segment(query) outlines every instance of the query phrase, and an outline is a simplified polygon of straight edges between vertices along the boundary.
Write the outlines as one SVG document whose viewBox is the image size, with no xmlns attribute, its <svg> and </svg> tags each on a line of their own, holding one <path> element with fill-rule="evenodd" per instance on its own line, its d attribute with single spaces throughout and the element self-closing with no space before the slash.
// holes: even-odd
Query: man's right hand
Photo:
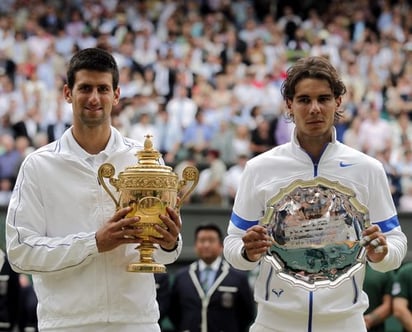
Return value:
<svg viewBox="0 0 412 332">
<path fill-rule="evenodd" d="M 141 243 L 141 239 L 140 236 L 143 230 L 137 226 L 140 219 L 140 217 L 125 217 L 132 209 L 130 206 L 117 211 L 110 220 L 105 223 L 95 234 L 96 244 L 99 252 L 109 251 L 117 247 L 122 244 L 135 243 Z"/>
<path fill-rule="evenodd" d="M 269 236 L 266 229 L 262 226 L 256 225 L 248 229 L 245 234 L 242 238 L 244 244 L 245 252 L 246 256 L 249 261 L 257 261 L 261 258 L 263 254 L 265 254 L 272 244 Z"/>
</svg>

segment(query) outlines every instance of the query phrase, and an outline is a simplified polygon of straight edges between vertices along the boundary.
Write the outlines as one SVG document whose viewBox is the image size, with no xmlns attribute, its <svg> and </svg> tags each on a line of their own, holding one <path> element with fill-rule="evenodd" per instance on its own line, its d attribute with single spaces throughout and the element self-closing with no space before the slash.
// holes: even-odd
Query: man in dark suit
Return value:
<svg viewBox="0 0 412 332">
<path fill-rule="evenodd" d="M 204 332 L 245 332 L 253 321 L 255 313 L 255 306 L 250 286 L 248 280 L 248 276 L 245 272 L 233 269 L 222 257 L 223 247 L 223 240 L 222 233 L 219 227 L 213 224 L 199 226 L 195 232 L 195 251 L 199 259 L 187 267 L 183 268 L 177 272 L 172 286 L 169 316 L 177 331 Z"/>
<path fill-rule="evenodd" d="M 55 120 L 47 125 L 47 129 L 46 129 L 48 140 L 49 143 L 54 141 L 60 138 L 64 131 L 68 129 L 71 125 L 71 123 L 65 120 L 64 117 L 64 111 L 61 105 L 60 104 L 56 111 L 56 116 Z"/>
<path fill-rule="evenodd" d="M 169 274 L 165 273 L 159 274 L 154 274 L 156 287 L 156 298 L 159 306 L 160 316 L 159 320 L 159 324 L 163 327 L 164 323 L 164 319 L 165 319 L 169 309 L 170 305 L 170 287 Z M 162 327 L 162 332 L 164 329 Z"/>
<path fill-rule="evenodd" d="M 14 329 L 17 325 L 19 317 L 18 317 L 20 294 L 19 275 L 11 269 L 11 268 L 6 258 L 4 264 L 0 268 L 0 331 L 14 331 Z"/>
</svg>

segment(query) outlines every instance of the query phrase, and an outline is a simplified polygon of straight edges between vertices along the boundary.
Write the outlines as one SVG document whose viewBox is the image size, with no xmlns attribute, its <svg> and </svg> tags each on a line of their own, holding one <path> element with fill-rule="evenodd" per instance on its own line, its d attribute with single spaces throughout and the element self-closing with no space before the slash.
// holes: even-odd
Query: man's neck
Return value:
<svg viewBox="0 0 412 332">
<path fill-rule="evenodd" d="M 72 132 L 74 138 L 79 145 L 88 153 L 93 155 L 97 154 L 105 149 L 110 138 L 111 132 L 110 128 L 96 128 L 96 130 L 92 129 L 83 130 L 79 130 L 73 127 Z"/>
</svg>

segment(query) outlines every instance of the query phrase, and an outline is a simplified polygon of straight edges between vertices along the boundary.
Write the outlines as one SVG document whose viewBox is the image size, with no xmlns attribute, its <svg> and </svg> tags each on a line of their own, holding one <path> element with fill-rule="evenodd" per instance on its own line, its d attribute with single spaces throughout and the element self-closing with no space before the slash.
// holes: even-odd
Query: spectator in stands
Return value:
<svg viewBox="0 0 412 332">
<path fill-rule="evenodd" d="M 263 87 L 256 84 L 256 73 L 254 69 L 247 67 L 246 71 L 245 76 L 239 79 L 236 83 L 233 88 L 233 94 L 236 99 L 240 102 L 241 108 L 241 113 L 240 115 L 245 124 L 250 119 L 251 111 L 254 106 L 259 105 L 261 98 L 261 91 Z"/>
<path fill-rule="evenodd" d="M 402 190 L 402 195 L 399 201 L 399 211 L 408 212 L 412 212 L 412 150 L 409 143 L 409 148 L 405 148 L 404 156 L 396 163 L 396 167 L 397 171 L 400 176 L 400 183 Z"/>
<path fill-rule="evenodd" d="M 65 117 L 65 110 L 60 98 L 58 98 L 57 103 L 55 115 L 55 117 L 52 122 L 49 123 L 46 128 L 48 142 L 50 143 L 60 138 L 63 134 L 71 125 L 71 121 L 68 121 Z"/>
<path fill-rule="evenodd" d="M 0 49 L 0 71 L 2 75 L 6 75 L 9 78 L 10 82 L 14 83 L 15 72 L 16 72 L 17 67 L 15 62 L 11 57 L 7 55 L 4 49 Z"/>
<path fill-rule="evenodd" d="M 277 145 L 277 143 L 275 140 L 275 134 L 270 130 L 272 129 L 269 121 L 265 119 L 261 119 L 263 120 L 259 122 L 258 121 L 256 129 L 251 131 L 251 146 L 250 148 L 253 156 L 257 156 L 263 152 L 267 151 Z"/>
<path fill-rule="evenodd" d="M 392 142 L 391 144 L 396 161 L 401 161 L 403 157 L 404 152 L 409 149 L 412 143 L 412 123 L 409 118 L 409 116 L 407 112 L 402 111 L 395 115 L 390 123 L 393 135 L 392 136 Z"/>
<path fill-rule="evenodd" d="M 175 90 L 176 72 L 177 68 L 175 67 L 173 62 L 173 58 L 168 56 L 163 56 L 159 53 L 157 60 L 153 67 L 155 74 L 154 83 L 157 95 L 163 98 L 167 103 L 174 96 Z"/>
<path fill-rule="evenodd" d="M 224 110 L 230 105 L 232 98 L 232 92 L 229 88 L 227 76 L 222 73 L 218 73 L 215 78 L 215 85 L 211 92 L 210 96 L 207 97 L 210 99 L 214 108 L 215 108 L 217 113 L 224 113 Z"/>
<path fill-rule="evenodd" d="M 19 313 L 20 286 L 19 283 L 19 274 L 12 270 L 9 263 L 7 257 L 4 261 L 0 270 L 0 326 L 3 327 L 2 331 L 12 331 L 18 327 Z"/>
<path fill-rule="evenodd" d="M 213 126 L 205 122 L 205 117 L 203 109 L 199 109 L 196 113 L 193 121 L 184 129 L 183 133 L 182 144 L 182 148 L 187 150 L 191 149 L 196 153 L 196 157 L 199 163 L 204 161 L 204 157 L 209 149 L 214 134 L 214 130 Z"/>
<path fill-rule="evenodd" d="M 362 120 L 360 116 L 355 116 L 351 121 L 349 125 L 348 129 L 346 129 L 343 135 L 342 142 L 347 145 L 360 151 L 362 151 L 362 146 L 359 140 L 359 130 L 362 123 Z"/>
<path fill-rule="evenodd" d="M 0 138 L 0 147 L 2 151 L 0 155 L 0 179 L 9 182 L 8 189 L 10 192 L 13 187 L 21 161 L 23 157 L 20 151 L 16 149 L 16 144 L 15 140 L 12 135 L 7 134 L 3 134 Z"/>
<path fill-rule="evenodd" d="M 97 45 L 111 49 L 122 70 L 122 96 L 128 98 L 144 93 L 143 70 L 147 68 L 154 73 L 149 81 L 149 88 L 167 104 L 181 85 L 186 89 L 189 102 L 194 102 L 194 111 L 199 107 L 226 108 L 221 114 L 225 121 L 238 125 L 247 122 L 252 106 L 261 105 L 263 115 L 271 120 L 273 115 L 279 117 L 279 87 L 285 77 L 285 70 L 296 60 L 289 50 L 303 40 L 312 51 L 327 55 L 334 66 L 338 68 L 348 89 L 353 91 L 354 109 L 362 109 L 363 101 L 372 100 L 390 123 L 399 111 L 411 111 L 411 37 L 408 16 L 411 7 L 404 0 L 400 3 L 384 1 L 371 4 L 351 2 L 317 2 L 314 8 L 297 4 L 241 1 L 213 1 L 212 10 L 202 11 L 208 5 L 195 1 L 165 1 L 161 7 L 157 2 L 140 1 L 137 5 L 132 2 L 100 1 L 55 2 L 49 6 L 42 2 L 27 2 L 0 1 L 2 11 L 0 19 L 0 117 L 6 116 L 10 120 L 7 130 L 17 123 L 16 131 L 24 130 L 20 121 L 27 118 L 27 113 L 33 113 L 33 104 L 39 109 L 39 126 L 43 132 L 51 121 L 56 95 L 61 93 L 57 83 L 53 87 L 52 72 L 60 73 L 65 67 L 49 64 L 68 60 L 75 51 Z M 129 121 L 127 108 L 120 105 L 116 112 L 126 133 Z M 228 104 L 227 91 L 219 89 L 222 75 L 233 97 Z M 202 92 L 197 91 L 194 82 L 203 77 Z M 184 122 L 193 119 L 195 111 L 188 115 L 184 112 Z M 27 91 L 25 100 L 20 96 L 23 91 Z M 338 127 L 338 140 L 343 133 Z M 4 77 L 9 78 L 11 85 L 7 83 Z M 31 75 L 41 71 L 36 78 Z M 147 50 L 142 58 L 141 50 Z M 156 116 L 156 107 L 151 115 Z M 366 118 L 361 114 L 362 123 Z"/>
<path fill-rule="evenodd" d="M 307 17 L 302 22 L 301 26 L 305 33 L 307 40 L 311 41 L 318 36 L 321 31 L 323 31 L 325 24 L 321 18 L 319 14 L 319 11 L 315 8 L 309 8 Z"/>
<path fill-rule="evenodd" d="M 236 155 L 234 147 L 235 134 L 234 131 L 236 128 L 230 123 L 226 121 L 221 121 L 218 129 L 213 132 L 215 132 L 212 139 L 210 144 L 210 148 L 219 151 L 222 161 L 227 165 L 233 164 L 236 160 Z"/>
<path fill-rule="evenodd" d="M 160 316 L 159 321 L 160 326 L 162 327 L 169 311 L 171 302 L 170 296 L 171 294 L 169 273 L 156 273 L 154 275 L 156 286 L 156 299 L 158 303 Z"/>
<path fill-rule="evenodd" d="M 169 115 L 167 111 L 162 107 L 157 114 L 154 125 L 155 127 L 155 137 L 154 142 L 159 152 L 162 153 L 166 163 L 171 164 L 175 164 L 188 156 L 185 155 L 186 151 L 182 151 L 182 140 L 183 132 L 181 127 L 176 123 L 169 121 Z"/>
<path fill-rule="evenodd" d="M 176 94 L 166 105 L 166 110 L 169 114 L 169 119 L 184 129 L 188 127 L 195 119 L 195 117 L 197 110 L 197 106 L 193 100 L 188 97 L 188 92 L 186 88 L 182 86 L 178 86 L 176 89 Z"/>
<path fill-rule="evenodd" d="M 412 331 L 412 312 L 411 308 L 412 298 L 411 286 L 412 268 L 412 263 L 406 263 L 396 272 L 395 279 L 392 291 L 393 301 L 393 313 L 394 317 L 398 320 L 403 328 L 403 331 Z"/>
<path fill-rule="evenodd" d="M 21 274 L 19 276 L 20 294 L 19 301 L 18 320 L 19 332 L 38 331 L 37 324 L 37 306 L 38 302 L 33 286 L 32 279 L 31 275 Z"/>
<path fill-rule="evenodd" d="M 234 269 L 222 258 L 223 246 L 223 237 L 222 232 L 218 226 L 212 223 L 198 226 L 195 231 L 195 250 L 198 260 L 178 271 L 172 284 L 171 301 L 169 316 L 177 331 L 185 331 L 218 332 L 222 331 L 239 332 L 246 332 L 253 319 L 255 310 L 251 291 L 246 273 Z"/>
<path fill-rule="evenodd" d="M 376 159 L 382 162 L 388 181 L 395 206 L 398 208 L 400 203 L 400 199 L 403 194 L 403 190 L 402 186 L 401 175 L 396 164 L 395 164 L 391 158 L 392 156 L 392 150 L 390 146 L 381 150 L 376 153 Z"/>
<path fill-rule="evenodd" d="M 365 280 L 363 286 L 364 292 L 368 295 L 369 305 L 364 315 L 365 324 L 368 332 L 385 332 L 385 322 L 392 314 L 392 296 L 391 294 L 395 275 L 394 271 L 389 271 L 384 273 L 373 270 L 367 262 L 366 267 Z"/>
<path fill-rule="evenodd" d="M 285 43 L 287 44 L 292 40 L 294 40 L 296 30 L 300 27 L 302 22 L 302 18 L 298 15 L 295 12 L 293 7 L 289 5 L 285 5 L 282 10 L 281 16 L 279 18 L 277 22 L 278 27 L 284 32 L 285 36 Z"/>
<path fill-rule="evenodd" d="M 222 64 L 224 69 L 228 63 L 232 60 L 235 54 L 239 54 L 242 59 L 244 58 L 247 48 L 246 42 L 244 40 L 240 39 L 236 32 L 234 28 L 227 30 L 226 35 L 225 44 L 223 49 L 220 54 L 222 60 Z"/>
<path fill-rule="evenodd" d="M 384 147 L 386 147 L 390 145 L 392 139 L 392 135 L 391 128 L 387 120 L 383 119 L 380 115 L 380 111 L 373 102 L 370 102 L 368 107 L 366 111 L 367 117 L 360 126 L 359 131 L 359 142 L 362 147 L 362 151 L 366 153 L 371 156 L 376 156 L 376 153 Z"/>
<path fill-rule="evenodd" d="M 248 125 L 250 130 L 252 131 L 258 128 L 259 125 L 265 118 L 262 112 L 262 109 L 260 105 L 256 105 L 252 107 L 250 111 L 250 116 L 248 120 Z"/>
<path fill-rule="evenodd" d="M 219 151 L 211 149 L 207 151 L 206 158 L 206 168 L 200 171 L 199 180 L 198 184 L 193 194 L 193 200 L 204 204 L 208 204 L 219 205 L 223 203 L 222 191 L 222 187 L 227 167 L 223 161 L 221 160 Z"/>
<path fill-rule="evenodd" d="M 142 111 L 141 113 L 140 111 L 139 119 L 137 123 L 132 124 L 128 132 L 127 136 L 135 140 L 139 141 L 143 141 L 145 136 L 148 135 L 154 136 L 156 133 L 156 129 L 154 125 L 151 120 L 150 114 L 146 111 Z M 154 137 L 154 141 L 155 146 L 157 146 L 156 142 L 158 137 Z"/>
<path fill-rule="evenodd" d="M 291 136 L 295 125 L 292 120 L 288 118 L 286 109 L 282 108 L 281 113 L 278 117 L 274 117 L 270 122 L 270 132 L 272 134 L 277 145 L 283 144 L 288 142 L 291 140 Z"/>
<path fill-rule="evenodd" d="M 236 195 L 240 182 L 246 163 L 249 158 L 249 154 L 238 154 L 236 163 L 229 168 L 226 172 L 223 179 L 223 186 L 222 192 L 225 198 L 225 202 L 227 199 L 227 204 L 231 205 L 234 203 L 234 199 Z"/>
<path fill-rule="evenodd" d="M 239 125 L 237 126 L 236 126 L 234 130 L 235 130 L 234 136 L 232 140 L 233 151 L 235 156 L 237 157 L 243 155 L 247 156 L 251 156 L 252 155 L 251 144 L 251 133 L 247 125 Z M 235 163 L 238 160 L 234 160 Z"/>
<path fill-rule="evenodd" d="M 159 105 L 153 97 L 147 96 L 140 93 L 137 93 L 130 98 L 126 100 L 127 104 L 121 110 L 119 115 L 122 119 L 122 121 L 127 128 L 139 121 L 141 114 L 146 113 L 149 115 L 151 123 L 155 117 L 159 109 Z M 142 89 L 142 86 L 139 86 L 138 89 Z M 131 82 L 135 82 L 135 80 Z"/>
</svg>

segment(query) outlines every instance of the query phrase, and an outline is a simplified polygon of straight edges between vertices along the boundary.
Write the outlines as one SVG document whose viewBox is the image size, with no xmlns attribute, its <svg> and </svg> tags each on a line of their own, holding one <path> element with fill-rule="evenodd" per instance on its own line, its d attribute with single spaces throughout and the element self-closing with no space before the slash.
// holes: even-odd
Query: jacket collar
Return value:
<svg viewBox="0 0 412 332">
<path fill-rule="evenodd" d="M 308 153 L 301 147 L 299 142 L 297 138 L 297 134 L 296 129 L 295 127 L 292 133 L 291 138 L 292 151 L 296 154 L 302 156 L 308 156 Z M 336 129 L 334 126 L 332 129 L 332 137 L 331 141 L 324 146 L 324 148 L 323 153 L 327 147 L 332 144 L 334 146 L 339 143 L 336 138 Z"/>
<path fill-rule="evenodd" d="M 55 150 L 69 159 L 75 159 L 80 158 L 84 160 L 92 156 L 84 150 L 76 141 L 73 136 L 72 131 L 72 126 L 69 129 L 65 131 L 61 138 L 56 142 Z M 118 130 L 111 126 L 111 135 L 108 143 L 104 150 L 99 153 L 107 157 L 112 156 L 115 154 L 124 152 L 133 148 L 141 147 L 143 145 L 138 142 L 131 140 L 122 136 Z"/>
<path fill-rule="evenodd" d="M 209 266 L 211 267 L 213 271 L 217 272 L 220 268 L 222 260 L 222 257 L 220 256 Z M 198 269 L 199 271 L 203 271 L 206 267 L 207 265 L 203 260 L 199 260 L 198 263 Z"/>
<path fill-rule="evenodd" d="M 296 127 L 295 127 L 292 132 L 291 140 L 292 144 L 293 144 L 298 147 L 301 148 L 300 144 L 297 138 L 297 132 Z M 335 144 L 337 142 L 336 137 L 336 129 L 334 126 L 332 129 L 332 137 L 331 142 L 328 143 Z"/>
</svg>

